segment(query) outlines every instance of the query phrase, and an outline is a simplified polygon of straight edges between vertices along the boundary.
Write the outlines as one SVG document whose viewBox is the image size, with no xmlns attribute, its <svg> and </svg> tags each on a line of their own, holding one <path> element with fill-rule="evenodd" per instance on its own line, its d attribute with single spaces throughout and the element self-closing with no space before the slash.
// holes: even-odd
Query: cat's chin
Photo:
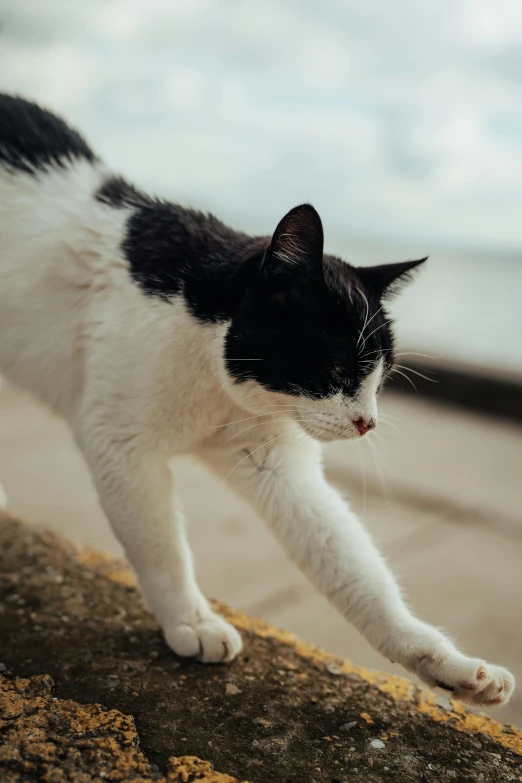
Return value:
<svg viewBox="0 0 522 783">
<path fill-rule="evenodd" d="M 316 428 L 298 420 L 298 422 L 305 433 L 314 439 L 322 443 L 329 443 L 340 440 L 349 440 L 359 438 L 359 434 L 356 430 L 350 431 L 327 430 L 323 428 Z"/>
</svg>

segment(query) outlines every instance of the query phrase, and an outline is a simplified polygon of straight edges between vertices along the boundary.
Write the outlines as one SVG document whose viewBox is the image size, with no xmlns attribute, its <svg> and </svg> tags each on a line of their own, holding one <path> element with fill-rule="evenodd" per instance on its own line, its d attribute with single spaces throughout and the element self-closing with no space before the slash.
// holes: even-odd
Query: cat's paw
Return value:
<svg viewBox="0 0 522 783">
<path fill-rule="evenodd" d="M 238 655 L 242 648 L 241 636 L 233 626 L 215 613 L 210 613 L 200 618 L 178 623 L 164 629 L 165 639 L 172 650 L 181 657 L 193 657 L 205 663 L 230 662 Z"/>
<path fill-rule="evenodd" d="M 501 667 L 492 665 L 481 660 L 469 658 L 456 651 L 445 651 L 437 654 L 429 653 L 423 653 L 410 663 L 412 670 L 424 681 L 433 686 L 437 686 L 451 691 L 456 698 L 475 705 L 492 706 L 501 706 L 507 703 L 514 690 L 515 682 L 513 675 L 507 670 Z"/>
</svg>

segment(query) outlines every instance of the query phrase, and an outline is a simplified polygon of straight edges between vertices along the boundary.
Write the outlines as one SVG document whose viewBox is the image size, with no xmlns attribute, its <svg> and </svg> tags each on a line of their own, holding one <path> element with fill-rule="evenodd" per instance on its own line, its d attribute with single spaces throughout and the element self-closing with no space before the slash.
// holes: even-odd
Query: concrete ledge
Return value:
<svg viewBox="0 0 522 783">
<path fill-rule="evenodd" d="M 522 733 L 411 684 L 406 679 L 383 675 L 336 659 L 258 621 L 219 606 L 245 635 L 245 652 L 231 666 L 204 666 L 175 658 L 167 648 L 152 617 L 143 608 L 132 577 L 125 565 L 95 552 L 83 550 L 49 532 L 39 532 L 0 512 L 0 657 L 3 673 L 0 683 L 0 781 L 86 782 L 99 780 L 231 783 L 322 783 L 399 781 L 403 783 L 455 780 L 465 783 L 522 781 Z"/>
</svg>

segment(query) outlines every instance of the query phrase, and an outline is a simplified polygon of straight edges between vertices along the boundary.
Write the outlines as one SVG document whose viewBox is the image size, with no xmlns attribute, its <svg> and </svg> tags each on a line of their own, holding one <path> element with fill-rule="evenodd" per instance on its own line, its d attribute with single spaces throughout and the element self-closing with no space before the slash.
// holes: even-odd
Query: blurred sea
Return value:
<svg viewBox="0 0 522 783">
<path fill-rule="evenodd" d="M 389 308 L 395 320 L 399 348 L 429 354 L 438 359 L 447 359 L 491 371 L 506 371 L 522 377 L 522 251 L 519 256 L 503 254 L 439 251 L 435 250 L 412 283 L 395 299 Z M 422 257 L 429 252 L 430 246 L 357 244 L 337 241 L 334 250 L 356 265 L 366 265 Z M 425 366 L 429 369 L 429 359 L 425 359 Z"/>
</svg>

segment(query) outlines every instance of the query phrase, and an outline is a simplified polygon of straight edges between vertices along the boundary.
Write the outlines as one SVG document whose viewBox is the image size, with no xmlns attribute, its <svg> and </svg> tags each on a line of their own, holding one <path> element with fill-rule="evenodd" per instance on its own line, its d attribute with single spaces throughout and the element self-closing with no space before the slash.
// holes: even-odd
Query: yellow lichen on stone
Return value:
<svg viewBox="0 0 522 783">
<path fill-rule="evenodd" d="M 466 733 L 485 734 L 506 748 L 522 756 L 522 732 L 513 726 L 506 726 L 497 722 L 486 715 L 473 713 L 467 710 L 465 706 L 456 700 L 450 699 L 451 709 L 446 709 L 438 705 L 434 694 L 423 688 L 419 688 L 406 679 L 395 675 L 385 674 L 353 664 L 346 660 L 339 660 L 321 649 L 312 646 L 288 632 L 280 630 L 260 620 L 254 619 L 242 612 L 233 612 L 222 604 L 216 604 L 219 609 L 238 629 L 254 633 L 265 638 L 272 638 L 292 647 L 298 654 L 318 665 L 325 665 L 334 661 L 340 669 L 340 673 L 356 675 L 398 701 L 411 702 L 413 708 L 438 722 L 449 723 L 457 730 Z"/>
<path fill-rule="evenodd" d="M 214 771 L 211 764 L 207 761 L 203 761 L 196 757 L 192 756 L 184 756 L 169 759 L 169 767 L 167 775 L 167 783 L 240 783 L 237 779 L 225 774 Z"/>
<path fill-rule="evenodd" d="M 456 730 L 467 733 L 480 733 L 488 736 L 506 748 L 522 756 L 522 732 L 512 726 L 506 726 L 498 723 L 484 714 L 478 714 L 470 712 L 461 703 L 451 699 L 452 710 L 441 709 L 437 704 L 434 695 L 427 692 L 421 692 L 417 707 L 419 712 L 429 715 L 434 721 L 450 723 Z"/>
<path fill-rule="evenodd" d="M 106 577 L 113 582 L 121 585 L 125 587 L 136 587 L 137 583 L 133 573 L 129 569 L 123 568 L 113 568 L 106 573 Z"/>
<path fill-rule="evenodd" d="M 210 763 L 194 757 L 170 758 L 167 777 L 160 779 L 152 772 L 149 762 L 138 747 L 138 737 L 132 717 L 113 709 L 107 711 L 99 705 L 82 705 L 73 701 L 52 698 L 52 679 L 46 675 L 14 680 L 0 679 L 0 726 L 2 730 L 2 742 L 0 746 L 0 773 L 2 782 L 13 783 L 36 779 L 51 783 L 89 783 L 103 779 L 124 783 L 131 779 L 136 783 L 240 783 L 235 778 L 214 771 Z"/>
<path fill-rule="evenodd" d="M 81 546 L 81 544 L 78 544 L 78 551 L 76 557 L 78 563 L 92 567 L 93 566 L 103 565 L 108 564 L 115 565 L 119 562 L 114 557 L 107 553 L 106 553 L 86 547 Z M 124 568 L 123 562 L 122 567 Z"/>
</svg>

